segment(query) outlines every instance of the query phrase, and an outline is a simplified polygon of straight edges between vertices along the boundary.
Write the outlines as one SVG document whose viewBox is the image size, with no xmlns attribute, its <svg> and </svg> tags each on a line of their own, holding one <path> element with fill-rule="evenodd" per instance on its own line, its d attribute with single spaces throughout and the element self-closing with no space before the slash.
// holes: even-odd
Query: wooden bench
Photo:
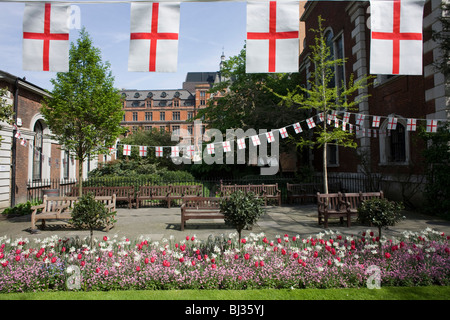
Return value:
<svg viewBox="0 0 450 320">
<path fill-rule="evenodd" d="M 172 207 L 171 206 L 171 200 L 178 200 L 187 198 L 192 197 L 201 197 L 202 195 L 203 185 L 167 185 L 163 186 L 141 186 L 138 191 L 136 198 L 136 206 L 138 209 L 142 201 L 147 200 L 163 200 L 167 201 L 168 208 Z"/>
<path fill-rule="evenodd" d="M 214 197 L 193 197 L 184 199 L 181 207 L 181 231 L 184 231 L 185 225 L 187 220 L 194 219 L 224 219 L 224 214 L 220 212 L 220 198 Z"/>
<path fill-rule="evenodd" d="M 263 197 L 266 207 L 267 205 L 267 199 L 276 199 L 279 205 L 281 205 L 281 192 L 278 187 L 278 184 L 268 184 L 254 185 L 250 184 L 246 185 L 238 185 L 236 184 L 232 185 L 228 185 L 220 184 L 220 195 L 223 197 L 227 197 L 231 195 L 231 194 L 240 190 L 246 193 L 250 192 L 254 193 L 258 197 Z"/>
<path fill-rule="evenodd" d="M 114 193 L 116 196 L 116 201 L 126 201 L 128 204 L 128 208 L 131 209 L 135 199 L 135 191 L 134 186 L 107 187 L 83 187 L 82 194 L 92 193 L 96 196 L 112 196 Z M 77 197 L 79 192 L 78 187 L 76 186 L 72 188 L 70 196 Z"/>
<path fill-rule="evenodd" d="M 351 227 L 351 217 L 357 216 L 358 208 L 363 201 L 373 198 L 383 198 L 385 194 L 381 191 L 379 192 L 373 192 L 365 193 L 361 192 L 357 193 L 333 193 L 325 194 L 317 193 L 318 215 L 318 223 L 322 225 L 322 219 L 325 228 L 328 228 L 328 220 L 330 217 L 335 218 L 340 218 L 341 223 L 343 222 L 343 218 L 347 218 L 347 227 Z"/>
<path fill-rule="evenodd" d="M 71 219 L 72 210 L 79 197 L 66 196 L 50 197 L 48 195 L 44 195 L 43 203 L 40 205 L 30 207 L 33 210 L 31 216 L 31 231 L 36 230 L 36 224 L 37 220 L 42 220 L 41 230 L 45 228 L 45 221 L 50 219 L 63 220 L 67 220 Z M 95 199 L 96 201 L 100 201 L 104 203 L 106 208 L 111 212 L 116 211 L 116 199 L 115 194 L 111 196 L 96 196 Z M 110 231 L 108 230 L 113 226 L 109 224 L 106 227 L 106 231 Z M 39 213 L 37 212 L 43 210 Z"/>
<path fill-rule="evenodd" d="M 287 183 L 287 199 L 289 204 L 292 204 L 295 200 L 299 199 L 302 205 L 306 200 L 312 200 L 315 202 L 317 199 L 317 193 L 321 191 L 321 188 L 317 184 L 313 183 L 309 183 L 293 184 Z"/>
</svg>

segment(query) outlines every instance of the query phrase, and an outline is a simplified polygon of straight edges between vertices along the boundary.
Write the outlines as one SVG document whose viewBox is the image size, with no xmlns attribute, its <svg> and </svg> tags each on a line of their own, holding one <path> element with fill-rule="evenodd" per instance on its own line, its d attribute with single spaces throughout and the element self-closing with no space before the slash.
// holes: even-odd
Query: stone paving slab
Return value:
<svg viewBox="0 0 450 320">
<path fill-rule="evenodd" d="M 199 239 L 207 239 L 209 235 L 217 236 L 222 234 L 227 236 L 235 231 L 232 227 L 226 226 L 222 220 L 188 220 L 184 231 L 180 231 L 180 208 L 174 208 L 146 207 L 148 208 L 131 209 L 119 208 L 116 226 L 108 232 L 100 231 L 93 232 L 96 237 L 111 236 L 126 237 L 133 241 L 141 235 L 156 241 L 173 236 L 178 241 L 194 235 Z M 266 208 L 266 212 L 252 229 L 243 231 L 243 237 L 251 233 L 263 233 L 270 239 L 287 234 L 291 236 L 298 235 L 302 237 L 314 235 L 325 232 L 323 225 L 317 225 L 317 207 L 313 205 L 285 205 L 280 207 L 276 206 L 270 206 Z M 26 216 L 0 220 L 0 236 L 6 236 L 14 238 L 43 238 L 55 235 L 62 237 L 72 237 L 79 236 L 83 238 L 89 235 L 89 230 L 77 230 L 61 221 L 48 220 L 46 229 L 34 234 L 29 233 L 30 221 L 30 216 Z M 399 236 L 404 230 L 415 231 L 421 231 L 427 228 L 431 228 L 450 235 L 450 222 L 412 212 L 405 212 L 406 219 L 393 227 L 389 227 L 383 234 L 388 235 Z M 358 225 L 354 220 L 350 228 L 340 224 L 338 219 L 330 221 L 328 230 L 350 235 L 369 229 L 369 226 Z"/>
</svg>

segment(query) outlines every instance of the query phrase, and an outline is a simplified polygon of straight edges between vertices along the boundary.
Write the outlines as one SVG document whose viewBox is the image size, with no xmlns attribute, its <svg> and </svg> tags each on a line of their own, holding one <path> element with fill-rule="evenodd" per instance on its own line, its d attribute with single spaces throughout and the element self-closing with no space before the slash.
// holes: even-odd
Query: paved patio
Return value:
<svg viewBox="0 0 450 320">
<path fill-rule="evenodd" d="M 206 239 L 210 235 L 230 234 L 236 231 L 232 227 L 226 226 L 222 220 L 188 220 L 184 231 L 180 231 L 180 207 L 171 208 L 149 207 L 147 208 L 131 209 L 119 208 L 116 226 L 108 232 L 98 231 L 93 232 L 96 237 L 111 236 L 126 237 L 130 239 L 137 239 L 140 235 L 144 235 L 155 241 L 172 236 L 177 240 L 185 239 L 185 237 L 195 235 L 199 239 Z M 326 231 L 322 225 L 318 226 L 317 215 L 317 205 L 309 205 L 281 206 L 267 206 L 266 212 L 252 229 L 243 231 L 243 237 L 251 233 L 263 233 L 270 239 L 274 239 L 276 235 L 302 236 L 313 235 Z M 48 220 L 46 229 L 34 234 L 29 233 L 30 223 L 30 216 L 24 216 L 0 220 L 0 236 L 9 236 L 13 238 L 43 238 L 55 235 L 63 237 L 72 237 L 77 236 L 84 237 L 89 234 L 89 230 L 77 230 L 60 221 Z M 399 236 L 404 230 L 419 231 L 430 228 L 450 235 L 450 222 L 412 212 L 405 212 L 406 219 L 394 226 L 387 229 L 383 234 L 388 235 Z M 369 228 L 353 221 L 350 228 L 340 224 L 338 219 L 330 221 L 328 230 L 337 231 L 343 234 L 356 234 Z"/>
</svg>

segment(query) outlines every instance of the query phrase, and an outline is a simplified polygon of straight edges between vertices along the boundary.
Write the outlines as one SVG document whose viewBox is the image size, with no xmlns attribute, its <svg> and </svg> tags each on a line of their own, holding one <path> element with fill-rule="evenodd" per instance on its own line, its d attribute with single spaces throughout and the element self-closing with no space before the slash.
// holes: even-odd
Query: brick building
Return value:
<svg viewBox="0 0 450 320">
<path fill-rule="evenodd" d="M 16 126 L 1 122 L 0 135 L 4 139 L 0 147 L 0 209 L 26 202 L 30 182 L 51 188 L 50 180 L 61 182 L 72 180 L 73 181 L 78 177 L 77 170 L 77 161 L 71 159 L 68 152 L 64 151 L 54 138 L 40 111 L 41 105 L 44 97 L 50 97 L 49 93 L 43 89 L 21 78 L 0 70 L 0 88 L 7 88 L 7 96 L 3 97 L 8 104 L 12 105 L 15 113 L 14 120 Z M 97 159 L 92 159 L 84 165 L 84 178 L 88 171 L 94 169 L 97 165 Z M 20 133 L 20 137 L 16 137 L 16 133 Z"/>
<path fill-rule="evenodd" d="M 329 172 L 336 175 L 343 173 L 359 173 L 369 170 L 374 173 L 382 173 L 385 179 L 409 181 L 419 180 L 424 168 L 420 164 L 422 151 L 425 147 L 418 137 L 416 132 L 406 130 L 406 122 L 408 118 L 425 119 L 450 119 L 450 101 L 446 92 L 446 81 L 443 74 L 434 68 L 433 63 L 439 55 L 439 46 L 431 39 L 431 30 L 440 30 L 440 23 L 438 18 L 442 16 L 439 0 L 427 0 L 424 7 L 423 28 L 423 75 L 418 76 L 390 75 L 377 75 L 373 85 L 362 91 L 358 94 L 370 94 L 369 98 L 360 104 L 357 113 L 366 114 L 364 128 L 372 128 L 372 116 L 376 115 L 381 117 L 380 133 L 387 129 L 388 117 L 396 117 L 398 121 L 396 130 L 387 130 L 386 134 L 370 135 L 357 135 L 358 148 L 355 150 L 331 145 L 329 150 L 330 156 L 328 160 Z M 370 52 L 370 3 L 358 1 L 308 1 L 301 12 L 301 22 L 305 25 L 306 35 L 304 39 L 304 49 L 300 56 L 300 70 L 306 82 L 312 67 L 307 58 L 310 46 L 314 41 L 314 34 L 307 30 L 318 27 L 318 15 L 324 19 L 325 36 L 335 58 L 347 58 L 344 66 L 335 68 L 335 82 L 348 81 L 351 74 L 358 78 L 369 74 Z M 310 154 L 309 162 L 320 173 L 322 166 L 321 150 L 316 150 Z M 390 188 L 398 191 L 401 186 Z"/>
<path fill-rule="evenodd" d="M 141 130 L 163 130 L 171 133 L 182 132 L 186 132 L 191 136 L 193 133 L 193 123 L 188 121 L 196 116 L 199 109 L 206 107 L 208 101 L 211 97 L 209 91 L 215 82 L 220 81 L 218 72 L 190 72 L 187 75 L 182 89 L 152 90 L 144 90 L 122 89 L 121 93 L 124 99 L 124 104 L 123 109 L 125 113 L 122 125 L 129 128 L 130 131 Z"/>
</svg>

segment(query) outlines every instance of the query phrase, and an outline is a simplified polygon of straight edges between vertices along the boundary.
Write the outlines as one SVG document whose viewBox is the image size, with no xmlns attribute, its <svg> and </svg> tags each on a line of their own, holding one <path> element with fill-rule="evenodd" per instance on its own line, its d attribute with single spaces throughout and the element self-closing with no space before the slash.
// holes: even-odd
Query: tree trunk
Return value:
<svg viewBox="0 0 450 320">
<path fill-rule="evenodd" d="M 324 193 L 327 194 L 328 194 L 328 184 L 327 165 L 327 143 L 325 143 L 323 147 L 323 173 Z"/>
<path fill-rule="evenodd" d="M 79 188 L 78 192 L 78 196 L 80 197 L 84 194 L 82 192 L 83 174 L 83 163 L 82 159 L 79 159 L 79 166 L 78 181 L 79 183 L 78 188 Z"/>
</svg>

